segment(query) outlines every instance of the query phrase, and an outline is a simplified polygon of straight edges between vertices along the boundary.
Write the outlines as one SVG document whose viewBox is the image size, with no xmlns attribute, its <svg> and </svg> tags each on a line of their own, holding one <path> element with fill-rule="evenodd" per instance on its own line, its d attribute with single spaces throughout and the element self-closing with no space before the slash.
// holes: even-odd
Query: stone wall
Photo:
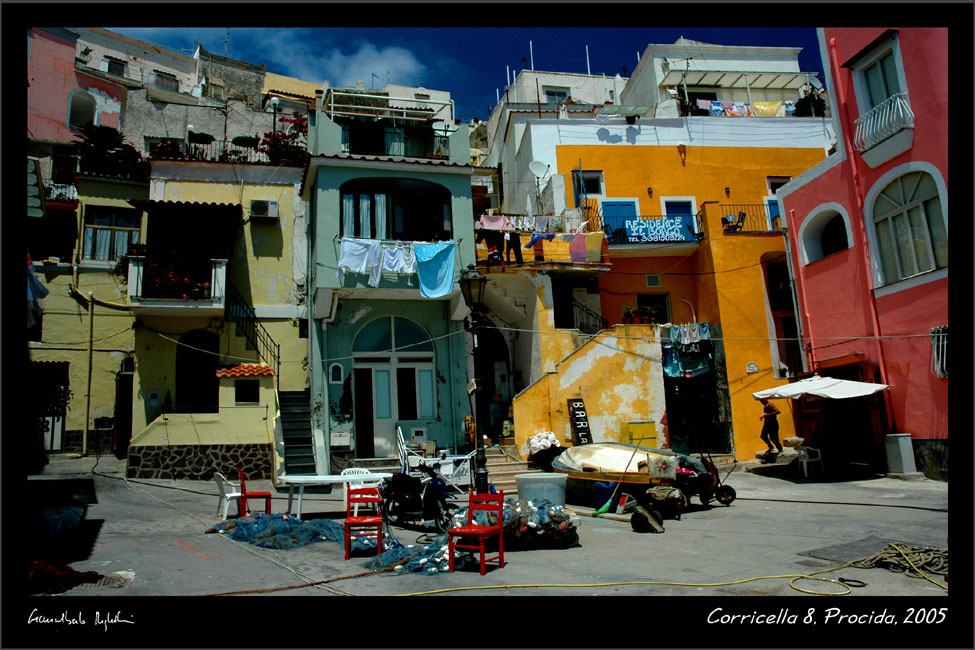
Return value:
<svg viewBox="0 0 975 650">
<path fill-rule="evenodd" d="M 250 444 L 228 445 L 208 445 L 142 446 L 129 447 L 127 478 L 211 480 L 216 471 L 233 481 L 237 478 L 237 468 L 244 468 L 246 478 L 251 480 L 272 478 L 272 450 L 270 444 Z"/>
<path fill-rule="evenodd" d="M 944 481 L 948 481 L 948 441 L 941 439 L 912 439 L 914 451 L 916 468 L 918 472 L 924 473 L 927 478 Z"/>
<path fill-rule="evenodd" d="M 128 91 L 123 131 L 125 141 L 131 142 L 141 151 L 145 152 L 145 137 L 165 137 L 183 139 L 187 137 L 187 125 L 193 125 L 195 133 L 208 133 L 218 140 L 230 140 L 239 135 L 261 137 L 273 128 L 273 114 L 250 109 L 243 100 L 229 100 L 225 106 L 189 105 L 148 100 L 146 89 L 132 89 Z"/>
</svg>

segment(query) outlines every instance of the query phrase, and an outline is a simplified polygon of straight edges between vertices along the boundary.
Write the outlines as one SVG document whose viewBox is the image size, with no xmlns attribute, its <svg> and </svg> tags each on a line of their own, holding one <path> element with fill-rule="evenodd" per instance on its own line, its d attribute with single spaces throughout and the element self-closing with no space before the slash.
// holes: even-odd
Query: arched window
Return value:
<svg viewBox="0 0 975 650">
<path fill-rule="evenodd" d="M 839 211 L 828 206 L 820 206 L 821 210 L 806 219 L 800 228 L 799 236 L 801 241 L 804 255 L 804 263 L 808 264 L 840 251 L 848 249 L 851 245 L 847 221 Z"/>
<path fill-rule="evenodd" d="M 942 211 L 942 204 L 934 178 L 926 172 L 914 171 L 896 178 L 881 190 L 875 200 L 872 214 L 881 265 L 885 283 L 889 284 L 915 275 L 948 267 L 948 249 L 946 219 Z"/>
<path fill-rule="evenodd" d="M 89 93 L 82 90 L 76 90 L 71 93 L 69 100 L 68 115 L 68 127 L 76 129 L 86 125 L 96 123 L 96 104 L 95 100 Z"/>
</svg>

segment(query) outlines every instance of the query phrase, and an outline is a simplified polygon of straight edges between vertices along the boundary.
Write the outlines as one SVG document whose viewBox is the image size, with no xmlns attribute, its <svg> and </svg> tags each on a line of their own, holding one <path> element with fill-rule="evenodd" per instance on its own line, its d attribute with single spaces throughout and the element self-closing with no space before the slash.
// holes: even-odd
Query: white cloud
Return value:
<svg viewBox="0 0 975 650">
<path fill-rule="evenodd" d="M 313 83 L 321 83 L 327 79 L 332 86 L 352 85 L 361 80 L 368 87 L 381 88 L 386 82 L 407 85 L 428 84 L 428 69 L 413 52 L 403 47 L 379 45 L 354 37 L 355 31 L 339 30 L 246 28 L 231 28 L 229 57 L 254 64 L 264 63 L 267 70 Z M 225 55 L 226 28 L 108 28 L 118 33 L 189 54 L 194 52 L 196 41 L 213 54 Z M 351 37 L 337 41 L 336 37 Z"/>
</svg>

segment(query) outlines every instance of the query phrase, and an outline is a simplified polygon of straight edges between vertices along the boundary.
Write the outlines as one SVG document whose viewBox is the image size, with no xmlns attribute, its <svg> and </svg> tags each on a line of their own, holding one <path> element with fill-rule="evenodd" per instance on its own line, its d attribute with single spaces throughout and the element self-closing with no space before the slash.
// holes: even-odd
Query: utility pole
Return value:
<svg viewBox="0 0 975 650">
<path fill-rule="evenodd" d="M 88 353 L 87 387 L 86 394 L 86 399 L 85 420 L 83 432 L 82 449 L 82 456 L 87 456 L 87 446 L 90 422 L 91 391 L 93 368 L 93 312 L 94 306 L 93 293 L 88 291 L 88 316 L 89 330 Z"/>
</svg>

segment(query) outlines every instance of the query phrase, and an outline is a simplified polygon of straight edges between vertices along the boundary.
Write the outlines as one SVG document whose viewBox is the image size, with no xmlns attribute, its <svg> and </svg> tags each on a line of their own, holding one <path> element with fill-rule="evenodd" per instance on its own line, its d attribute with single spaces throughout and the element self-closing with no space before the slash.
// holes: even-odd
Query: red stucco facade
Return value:
<svg viewBox="0 0 975 650">
<path fill-rule="evenodd" d="M 917 449 L 919 441 L 943 441 L 945 451 L 948 434 L 948 379 L 934 374 L 931 328 L 948 325 L 948 266 L 897 278 L 887 278 L 880 257 L 875 214 L 879 193 L 897 179 L 926 174 L 935 182 L 946 237 L 948 225 L 948 97 L 947 86 L 948 52 L 946 28 L 827 28 L 819 31 L 827 79 L 832 92 L 834 122 L 838 137 L 837 152 L 780 192 L 780 201 L 787 218 L 803 330 L 811 369 L 827 374 L 830 366 L 863 361 L 876 370 L 876 379 L 890 385 L 888 431 L 910 433 Z M 907 127 L 895 135 L 906 149 L 890 146 L 895 136 L 863 152 L 854 149 L 855 121 L 866 114 L 864 70 L 879 49 L 893 51 L 901 92 L 908 94 L 914 117 L 912 133 Z M 838 251 L 817 250 L 816 231 L 837 214 L 844 218 L 849 247 Z M 916 234 L 911 244 L 919 246 Z"/>
</svg>

